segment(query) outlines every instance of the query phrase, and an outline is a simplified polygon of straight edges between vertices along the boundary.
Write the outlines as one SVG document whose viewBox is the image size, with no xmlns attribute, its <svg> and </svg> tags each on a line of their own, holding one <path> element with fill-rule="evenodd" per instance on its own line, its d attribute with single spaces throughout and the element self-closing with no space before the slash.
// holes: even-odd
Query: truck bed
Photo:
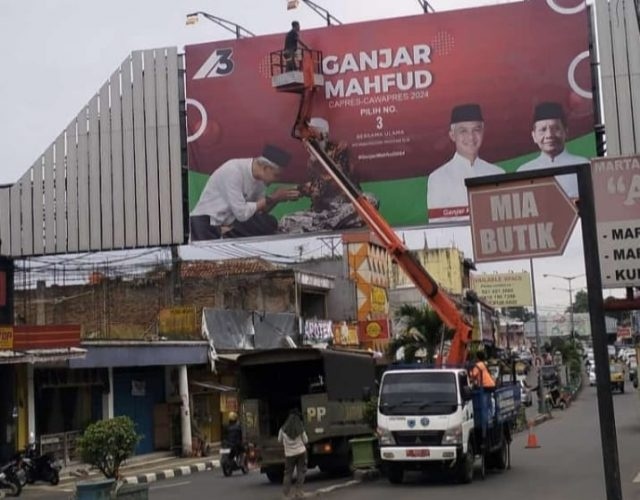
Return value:
<svg viewBox="0 0 640 500">
<path fill-rule="evenodd" d="M 482 389 L 473 389 L 474 423 L 477 428 L 490 427 L 514 420 L 517 416 L 520 406 L 520 389 L 517 384 L 508 384 L 500 387 L 493 391 L 489 391 Z M 495 400 L 495 405 L 490 404 L 493 396 Z"/>
</svg>

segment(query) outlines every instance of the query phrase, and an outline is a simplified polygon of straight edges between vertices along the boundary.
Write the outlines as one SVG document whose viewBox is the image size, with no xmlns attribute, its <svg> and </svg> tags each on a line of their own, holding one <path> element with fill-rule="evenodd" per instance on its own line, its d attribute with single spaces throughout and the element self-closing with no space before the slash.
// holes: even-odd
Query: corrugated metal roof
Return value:
<svg viewBox="0 0 640 500">
<path fill-rule="evenodd" d="M 255 273 L 271 271 L 281 269 L 281 267 L 260 258 L 252 258 L 246 259 L 233 259 L 217 261 L 186 261 L 181 264 L 181 276 L 184 278 L 191 278 L 225 276 Z"/>
</svg>

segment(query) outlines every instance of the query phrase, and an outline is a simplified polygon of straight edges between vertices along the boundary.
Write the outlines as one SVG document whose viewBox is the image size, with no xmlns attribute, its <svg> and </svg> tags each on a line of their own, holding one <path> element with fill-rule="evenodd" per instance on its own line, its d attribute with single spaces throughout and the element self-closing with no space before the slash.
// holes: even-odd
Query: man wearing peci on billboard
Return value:
<svg viewBox="0 0 640 500">
<path fill-rule="evenodd" d="M 556 102 L 542 102 L 535 107 L 531 134 L 533 141 L 540 150 L 540 156 L 518 167 L 518 172 L 523 171 L 586 163 L 589 159 L 566 152 L 565 144 L 568 134 L 567 120 L 562 106 Z M 557 181 L 570 198 L 578 198 L 578 188 L 576 175 L 555 176 Z"/>
<path fill-rule="evenodd" d="M 467 192 L 465 184 L 465 178 L 505 173 L 503 169 L 479 158 L 479 151 L 482 144 L 484 132 L 484 122 L 480 105 L 474 103 L 455 106 L 451 114 L 449 137 L 455 145 L 456 150 L 451 160 L 435 170 L 428 176 L 427 193 L 427 205 L 430 221 L 442 222 L 448 221 L 466 220 L 469 214 Z"/>
<path fill-rule="evenodd" d="M 212 173 L 205 186 L 196 205 L 190 215 L 190 225 L 191 241 L 198 241 L 224 238 L 271 235 L 278 231 L 277 219 L 268 213 L 279 202 L 297 199 L 300 194 L 297 189 L 283 187 L 266 196 L 266 187 L 279 178 L 282 170 L 290 161 L 290 155 L 276 146 L 266 145 L 261 156 L 256 158 L 234 159 L 227 161 Z"/>
</svg>

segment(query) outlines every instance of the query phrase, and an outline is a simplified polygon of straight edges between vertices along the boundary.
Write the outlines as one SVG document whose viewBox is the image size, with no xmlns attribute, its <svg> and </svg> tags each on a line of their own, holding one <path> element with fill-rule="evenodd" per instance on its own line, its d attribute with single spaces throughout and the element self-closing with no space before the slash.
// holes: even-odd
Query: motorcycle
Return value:
<svg viewBox="0 0 640 500">
<path fill-rule="evenodd" d="M 220 450 L 220 463 L 223 474 L 226 477 L 231 476 L 234 471 L 241 470 L 243 474 L 247 474 L 249 470 L 247 458 L 246 448 L 244 445 L 240 446 L 238 451 L 232 459 L 231 456 L 231 448 L 226 442 Z"/>
<path fill-rule="evenodd" d="M 27 465 L 24 460 L 24 452 L 17 452 L 13 457 L 7 464 L 9 467 L 8 469 L 13 476 L 17 479 L 23 489 L 27 482 L 27 473 L 26 471 Z"/>
<path fill-rule="evenodd" d="M 15 464 L 12 461 L 0 467 L 0 492 L 4 497 L 5 493 L 11 496 L 19 496 L 22 490 L 22 486 L 19 479 L 15 468 Z"/>
<path fill-rule="evenodd" d="M 558 387 L 553 387 L 545 394 L 545 400 L 548 408 L 559 409 L 564 410 L 569 406 L 570 402 L 570 396 L 562 391 L 562 393 Z"/>
<path fill-rule="evenodd" d="M 32 484 L 39 480 L 46 481 L 53 485 L 59 484 L 61 466 L 54 454 L 50 452 L 40 455 L 36 452 L 36 443 L 30 443 L 22 459 L 25 468 L 26 476 L 26 482 Z"/>
</svg>

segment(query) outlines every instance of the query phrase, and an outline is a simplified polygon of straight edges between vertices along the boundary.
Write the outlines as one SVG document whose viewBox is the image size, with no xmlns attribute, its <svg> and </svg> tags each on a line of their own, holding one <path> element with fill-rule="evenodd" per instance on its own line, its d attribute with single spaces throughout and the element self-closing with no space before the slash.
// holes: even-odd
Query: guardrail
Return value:
<svg viewBox="0 0 640 500">
<path fill-rule="evenodd" d="M 65 466 L 80 462 L 79 452 L 77 445 L 77 439 L 82 435 L 82 431 L 68 431 L 70 432 L 40 435 L 40 454 L 52 452 L 59 460 L 63 461 Z"/>
</svg>

